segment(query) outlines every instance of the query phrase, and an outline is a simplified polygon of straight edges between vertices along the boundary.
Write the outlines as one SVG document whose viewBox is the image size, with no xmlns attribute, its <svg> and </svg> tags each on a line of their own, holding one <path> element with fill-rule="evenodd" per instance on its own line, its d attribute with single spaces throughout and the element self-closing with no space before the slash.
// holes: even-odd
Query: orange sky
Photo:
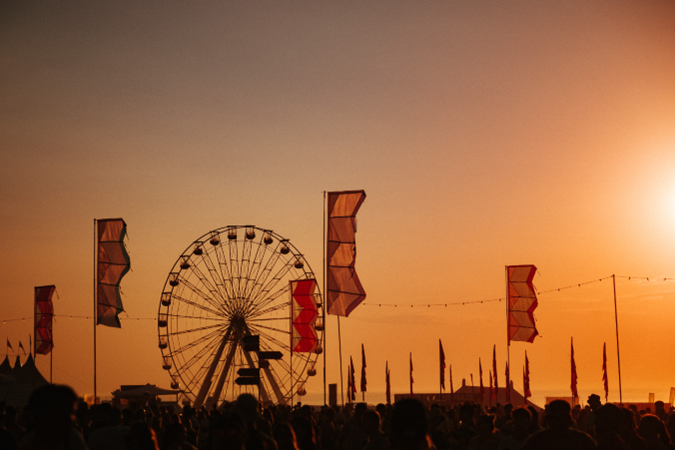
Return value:
<svg viewBox="0 0 675 450">
<path fill-rule="evenodd" d="M 231 2 L 221 5 L 166 3 L 154 6 L 132 2 L 72 2 L 57 5 L 5 2 L 0 8 L 0 250 L 0 313 L 3 320 L 32 316 L 33 285 L 57 285 L 56 314 L 92 315 L 93 218 L 123 217 L 128 225 L 132 270 L 123 281 L 124 302 L 129 318 L 155 318 L 165 277 L 185 246 L 209 230 L 231 224 L 254 224 L 292 239 L 322 280 L 322 191 L 364 188 L 368 195 L 359 215 L 357 268 L 369 298 L 342 325 L 344 356 L 358 358 L 362 342 L 368 354 L 369 390 L 384 392 L 384 361 L 389 360 L 395 392 L 406 392 L 408 353 L 414 352 L 416 391 L 437 391 L 437 341 L 441 338 L 456 381 L 477 373 L 478 356 L 488 365 L 496 343 L 500 373 L 506 357 L 504 302 L 424 309 L 426 304 L 496 299 L 504 296 L 504 265 L 533 263 L 540 269 L 534 284 L 542 291 L 616 275 L 648 277 L 653 281 L 617 279 L 624 399 L 645 400 L 649 391 L 666 400 L 675 370 L 669 338 L 675 306 L 675 278 L 675 114 L 674 3 L 667 1 L 575 1 L 556 4 L 452 1 L 410 2 Z M 536 315 L 541 336 L 533 343 L 512 345 L 513 372 L 518 373 L 528 350 L 535 398 L 569 392 L 569 340 L 574 335 L 581 398 L 601 390 L 602 342 L 608 342 L 610 400 L 618 400 L 613 294 L 610 280 L 542 296 Z M 99 327 L 99 392 L 108 393 L 124 384 L 169 384 L 157 346 L 155 320 L 124 321 L 122 330 Z M 59 317 L 55 326 L 54 381 L 72 385 L 80 394 L 93 392 L 92 321 Z M 0 337 L 27 344 L 30 322 L 13 321 L 0 324 Z M 335 320 L 328 323 L 329 383 L 338 381 Z M 323 390 L 319 376 L 307 386 L 311 394 Z M 48 376 L 48 358 L 38 357 L 38 367 Z"/>
</svg>

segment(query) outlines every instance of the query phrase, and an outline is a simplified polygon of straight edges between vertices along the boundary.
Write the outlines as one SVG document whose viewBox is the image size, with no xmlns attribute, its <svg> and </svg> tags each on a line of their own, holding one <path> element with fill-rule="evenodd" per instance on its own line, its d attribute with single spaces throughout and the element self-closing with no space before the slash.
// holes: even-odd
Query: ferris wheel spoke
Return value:
<svg viewBox="0 0 675 450">
<path fill-rule="evenodd" d="M 240 298 L 240 290 L 241 276 L 239 260 L 239 250 L 238 239 L 234 239 L 228 242 L 228 247 L 229 253 L 230 267 L 232 278 L 232 282 L 234 294 L 234 298 Z"/>
<path fill-rule="evenodd" d="M 251 328 L 262 329 L 263 329 L 280 333 L 290 335 L 290 331 L 264 325 L 260 324 L 251 324 Z"/>
<path fill-rule="evenodd" d="M 287 308 L 290 309 L 291 302 L 285 302 L 283 303 L 277 304 L 269 308 L 262 310 L 255 310 L 249 314 L 249 320 L 253 318 L 254 319 L 260 316 L 263 316 L 270 313 L 278 310 L 282 310 Z M 290 315 L 287 317 L 290 318 Z"/>
<path fill-rule="evenodd" d="M 210 292 L 213 296 L 219 298 L 222 304 L 226 304 L 226 298 L 223 297 L 221 290 L 217 288 L 218 280 L 213 279 L 213 276 L 209 277 L 203 272 L 197 264 L 190 264 L 188 270 L 195 274 L 201 282 Z M 207 252 L 201 256 L 202 260 L 204 261 L 208 268 L 211 262 L 210 257 Z M 212 279 L 215 283 L 215 286 L 211 281 Z M 211 275 L 210 270 L 208 275 Z"/>
<path fill-rule="evenodd" d="M 186 379 L 189 375 L 189 380 L 186 384 L 190 386 L 192 391 L 199 390 L 206 375 L 208 368 L 209 355 L 213 355 L 214 352 L 217 351 L 218 344 L 221 343 L 221 339 L 217 339 L 201 350 L 186 362 L 184 366 L 180 372 L 178 372 L 182 379 Z M 197 391 L 192 393 L 196 395 Z"/>
<path fill-rule="evenodd" d="M 183 330 L 171 332 L 170 334 L 173 335 L 180 335 L 190 333 L 221 327 L 224 325 L 220 324 L 215 324 L 217 325 L 212 325 L 190 329 Z"/>
<path fill-rule="evenodd" d="M 225 281 L 222 273 L 215 267 L 217 266 L 213 261 L 212 254 L 216 252 L 216 259 L 218 259 L 218 249 L 220 244 L 213 245 L 210 241 L 214 239 L 216 235 L 211 235 L 210 239 L 205 240 L 205 242 L 209 242 L 211 246 L 209 251 L 201 254 L 201 259 L 208 271 L 210 278 L 215 286 L 215 289 L 222 295 L 223 294 L 222 290 L 217 288 Z M 224 302 L 227 298 L 227 291 L 225 291 L 225 297 L 222 298 Z M 201 272 L 203 277 L 206 278 L 206 273 Z"/>
<path fill-rule="evenodd" d="M 266 317 L 258 318 L 254 316 L 249 317 L 247 320 L 249 323 L 254 324 L 260 322 L 271 322 L 282 321 L 288 322 L 291 318 L 290 314 L 289 316 L 273 317 Z M 281 305 L 279 308 L 282 309 Z"/>
<path fill-rule="evenodd" d="M 191 367 L 197 364 L 207 355 L 213 352 L 216 346 L 220 341 L 220 339 L 212 339 L 204 346 L 188 359 L 184 361 L 181 367 L 176 369 L 177 374 L 183 378 L 183 375 L 192 374 L 194 379 L 200 380 L 199 374 L 204 370 L 202 364 L 202 367 L 198 367 L 194 374 Z"/>
<path fill-rule="evenodd" d="M 196 295 L 204 300 L 213 306 L 214 308 L 218 309 L 223 305 L 220 305 L 211 298 L 208 294 L 204 292 L 192 283 L 187 279 L 179 275 L 179 283 L 182 282 L 183 286 L 187 287 L 191 291 Z"/>
<path fill-rule="evenodd" d="M 251 256 L 253 245 L 253 241 L 247 238 L 245 231 L 245 236 L 242 245 L 242 257 L 241 257 L 239 270 L 240 276 L 240 286 L 239 297 L 244 297 L 248 283 L 250 282 L 249 275 L 251 264 Z"/>
<path fill-rule="evenodd" d="M 271 252 L 270 258 L 266 262 L 261 274 L 257 279 L 256 283 L 252 287 L 251 292 L 249 292 L 247 296 L 250 298 L 257 298 L 261 290 L 265 284 L 274 267 L 280 259 L 282 255 L 281 251 L 282 245 L 282 240 L 278 239 L 274 248 Z"/>
<path fill-rule="evenodd" d="M 249 303 L 249 307 L 247 311 L 249 314 L 258 313 L 264 308 L 280 299 L 284 305 L 289 306 L 290 304 L 290 300 L 286 301 L 283 300 L 283 297 L 288 295 L 290 291 L 290 286 L 281 286 L 276 292 L 270 293 L 267 297 L 254 302 L 253 301 Z"/>
<path fill-rule="evenodd" d="M 264 296 L 272 290 L 284 277 L 291 269 L 293 266 L 293 264 L 289 262 L 279 269 L 272 279 L 269 281 L 256 297 L 251 299 L 252 303 L 257 303 L 260 297 Z"/>
<path fill-rule="evenodd" d="M 277 345 L 277 346 L 283 350 L 290 351 L 290 344 L 283 343 L 283 342 L 275 338 L 269 334 L 259 330 L 262 328 L 267 328 L 259 325 L 251 328 L 256 330 L 258 334 L 266 340 Z M 290 332 L 286 332 L 286 334 L 290 335 Z M 278 331 L 273 329 L 271 330 Z"/>
<path fill-rule="evenodd" d="M 193 319 L 197 320 L 216 321 L 220 321 L 220 322 L 224 321 L 224 317 L 212 317 L 196 316 L 183 314 L 179 314 L 167 313 L 167 317 L 174 318 L 178 318 Z"/>
<path fill-rule="evenodd" d="M 279 269 L 274 276 L 260 292 L 270 292 L 286 275 L 293 267 L 293 263 L 291 261 L 287 261 L 283 266 L 279 268 Z"/>
<path fill-rule="evenodd" d="M 232 281 L 233 275 L 227 262 L 227 258 L 224 253 L 222 239 L 221 239 L 221 244 L 215 247 L 215 251 L 216 257 L 218 264 L 216 267 L 214 264 L 214 271 L 218 272 L 223 280 L 224 287 L 227 294 L 229 298 L 235 298 L 235 292 L 234 287 Z"/>
<path fill-rule="evenodd" d="M 244 297 L 250 297 L 256 285 L 263 263 L 266 254 L 268 254 L 268 245 L 263 243 L 264 233 L 256 241 L 257 246 L 247 272 L 247 282 L 244 291 Z"/>
<path fill-rule="evenodd" d="M 199 345 L 204 342 L 221 335 L 221 330 L 215 330 L 211 332 L 174 350 L 172 349 L 169 353 L 169 355 L 177 354 L 185 352 Z"/>
<path fill-rule="evenodd" d="M 221 317 L 226 318 L 225 314 L 221 311 L 215 310 L 208 307 L 199 303 L 189 300 L 177 294 L 171 297 L 179 301 L 208 313 Z"/>
</svg>

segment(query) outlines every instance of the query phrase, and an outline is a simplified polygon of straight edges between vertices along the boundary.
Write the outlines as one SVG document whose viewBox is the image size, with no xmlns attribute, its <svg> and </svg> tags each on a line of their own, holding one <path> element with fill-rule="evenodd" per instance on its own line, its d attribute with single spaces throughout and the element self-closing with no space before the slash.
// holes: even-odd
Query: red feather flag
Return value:
<svg viewBox="0 0 675 450">
<path fill-rule="evenodd" d="M 444 375 L 446 366 L 445 361 L 445 356 L 441 340 L 439 338 L 439 351 L 440 373 L 440 385 L 443 390 L 445 390 L 445 379 Z"/>
<path fill-rule="evenodd" d="M 608 396 L 608 387 L 607 366 L 606 347 L 606 343 L 603 343 L 603 362 L 602 366 L 603 374 L 603 378 L 602 378 L 604 386 L 606 402 L 607 402 Z"/>
<path fill-rule="evenodd" d="M 492 407 L 493 403 L 494 394 L 493 385 L 493 379 L 492 372 L 493 371 L 489 370 L 489 407 Z"/>
<path fill-rule="evenodd" d="M 351 373 L 351 362 L 348 366 L 347 377 L 348 378 L 347 382 L 348 382 L 347 391 L 348 397 L 347 395 L 348 403 L 351 403 L 352 382 Z M 350 357 L 350 362 L 351 360 L 351 358 Z"/>
<path fill-rule="evenodd" d="M 389 406 L 391 403 L 391 393 L 390 376 L 390 372 L 388 368 L 388 362 L 387 360 L 385 369 L 386 375 L 386 379 L 385 377 L 386 383 L 386 402 Z"/>
<path fill-rule="evenodd" d="M 414 397 L 413 384 L 414 384 L 413 375 L 413 370 L 412 353 L 410 353 L 410 393 L 411 397 Z"/>
<path fill-rule="evenodd" d="M 355 370 L 353 361 L 351 355 L 350 358 L 350 370 L 352 383 L 351 388 L 350 397 L 352 402 L 356 400 L 356 394 L 357 390 L 355 382 Z"/>
<path fill-rule="evenodd" d="M 480 356 L 479 358 L 479 376 L 480 388 L 481 402 L 484 402 L 484 393 L 485 393 L 482 376 L 482 366 Z"/>
<path fill-rule="evenodd" d="M 573 401 L 578 399 L 577 383 L 578 379 L 577 374 L 575 361 L 574 356 L 573 339 L 572 337 L 571 346 L 571 389 Z"/>
<path fill-rule="evenodd" d="M 529 363 L 526 352 L 525 353 L 525 363 L 524 376 L 523 385 L 525 404 L 527 404 L 527 398 L 531 397 L 530 384 L 530 378 Z"/>
<path fill-rule="evenodd" d="M 364 346 L 362 343 L 362 361 L 361 382 L 361 392 L 364 393 L 367 391 L 366 368 L 366 360 Z"/>
<path fill-rule="evenodd" d="M 496 354 L 496 345 L 494 345 L 493 348 L 493 367 L 492 371 L 494 378 L 494 382 L 495 392 L 498 391 L 497 369 Z M 495 393 L 495 397 L 496 399 L 496 395 Z"/>
<path fill-rule="evenodd" d="M 318 344 L 318 338 L 316 330 L 316 321 L 318 317 L 318 310 L 315 294 L 317 287 L 316 279 L 306 279 L 304 280 L 296 280 L 290 281 L 291 303 L 291 352 L 300 353 L 300 352 L 311 353 L 315 351 Z"/>
</svg>

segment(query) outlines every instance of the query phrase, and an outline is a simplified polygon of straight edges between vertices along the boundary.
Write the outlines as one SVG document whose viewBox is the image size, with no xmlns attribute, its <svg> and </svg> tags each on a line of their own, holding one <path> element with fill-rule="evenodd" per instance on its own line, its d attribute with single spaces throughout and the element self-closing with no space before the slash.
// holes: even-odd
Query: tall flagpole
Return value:
<svg viewBox="0 0 675 450">
<path fill-rule="evenodd" d="M 289 373 L 291 389 L 291 409 L 293 406 L 293 387 L 292 389 L 293 383 L 292 361 L 293 349 L 293 342 L 292 333 L 291 335 L 291 339 L 290 358 L 290 362 Z M 260 388 L 260 383 L 258 386 L 259 398 L 261 389 Z M 291 323 L 291 327 L 293 327 L 292 322 Z M 292 295 L 292 290 L 291 292 L 291 297 Z M 293 301 L 291 298 L 291 302 Z"/>
<path fill-rule="evenodd" d="M 343 380 L 342 351 L 341 340 L 340 321 L 340 317 L 338 314 L 337 319 L 338 333 L 339 349 L 340 371 L 340 380 L 341 398 L 342 406 L 344 409 L 344 399 Z M 351 400 L 351 391 L 349 394 Z"/>
<path fill-rule="evenodd" d="M 441 360 L 441 352 L 442 344 L 440 338 L 439 340 L 439 365 L 440 369 L 439 388 L 439 401 L 442 401 L 443 386 L 444 376 L 444 366 L 443 368 L 444 360 L 444 354 L 443 356 L 443 360 Z"/>
<path fill-rule="evenodd" d="M 621 373 L 619 345 L 618 319 L 617 304 L 616 289 L 615 278 L 615 274 L 612 275 L 613 281 L 614 300 L 615 312 L 616 338 L 617 344 L 617 354 L 618 366 L 620 399 L 620 403 L 622 403 L 622 394 Z"/>
<path fill-rule="evenodd" d="M 509 326 L 509 297 L 508 274 L 508 266 L 505 266 L 505 283 L 506 295 L 505 299 L 506 307 L 506 317 L 507 339 L 507 363 L 509 370 L 511 366 L 510 361 L 510 349 Z M 510 400 L 511 396 L 511 389 L 509 380 L 507 380 L 507 386 L 506 386 L 508 393 L 507 395 Z"/>
<path fill-rule="evenodd" d="M 50 384 L 53 384 L 53 377 L 52 379 L 53 371 L 53 358 L 54 348 L 53 341 L 54 343 L 53 328 L 53 314 L 52 316 L 52 347 L 50 351 Z"/>
<path fill-rule="evenodd" d="M 327 405 L 326 395 L 327 379 L 326 375 L 327 347 L 326 343 L 327 339 L 327 334 L 326 311 L 328 294 L 327 293 L 326 265 L 327 245 L 326 216 L 327 215 L 326 202 L 326 190 L 323 193 L 323 249 L 323 292 L 324 292 L 322 316 L 324 329 L 323 332 L 323 383 L 324 405 Z"/>
<path fill-rule="evenodd" d="M 93 279 L 94 293 L 94 308 L 93 315 L 94 337 L 94 404 L 96 404 L 97 388 L 97 371 L 96 367 L 97 363 L 96 346 L 97 301 L 96 277 L 97 271 L 97 221 L 98 220 L 94 219 L 94 275 Z"/>
</svg>

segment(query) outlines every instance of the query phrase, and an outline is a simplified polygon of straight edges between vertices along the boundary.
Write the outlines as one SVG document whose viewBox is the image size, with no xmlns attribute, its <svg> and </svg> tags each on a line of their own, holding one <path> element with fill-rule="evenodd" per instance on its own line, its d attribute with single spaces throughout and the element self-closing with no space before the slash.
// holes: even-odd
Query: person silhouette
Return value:
<svg viewBox="0 0 675 450">
<path fill-rule="evenodd" d="M 526 441 L 521 450 L 564 450 L 571 449 L 580 450 L 595 449 L 596 445 L 592 438 L 586 433 L 570 428 L 571 422 L 571 407 L 565 400 L 554 400 L 548 406 L 546 418 L 550 427 L 532 434 Z"/>
<path fill-rule="evenodd" d="M 75 404 L 78 397 L 69 386 L 48 384 L 37 388 L 30 396 L 27 408 L 33 416 L 33 428 L 18 445 L 20 450 L 37 450 L 67 448 L 71 450 L 86 450 L 87 448 L 83 438 L 75 428 Z"/>
</svg>

